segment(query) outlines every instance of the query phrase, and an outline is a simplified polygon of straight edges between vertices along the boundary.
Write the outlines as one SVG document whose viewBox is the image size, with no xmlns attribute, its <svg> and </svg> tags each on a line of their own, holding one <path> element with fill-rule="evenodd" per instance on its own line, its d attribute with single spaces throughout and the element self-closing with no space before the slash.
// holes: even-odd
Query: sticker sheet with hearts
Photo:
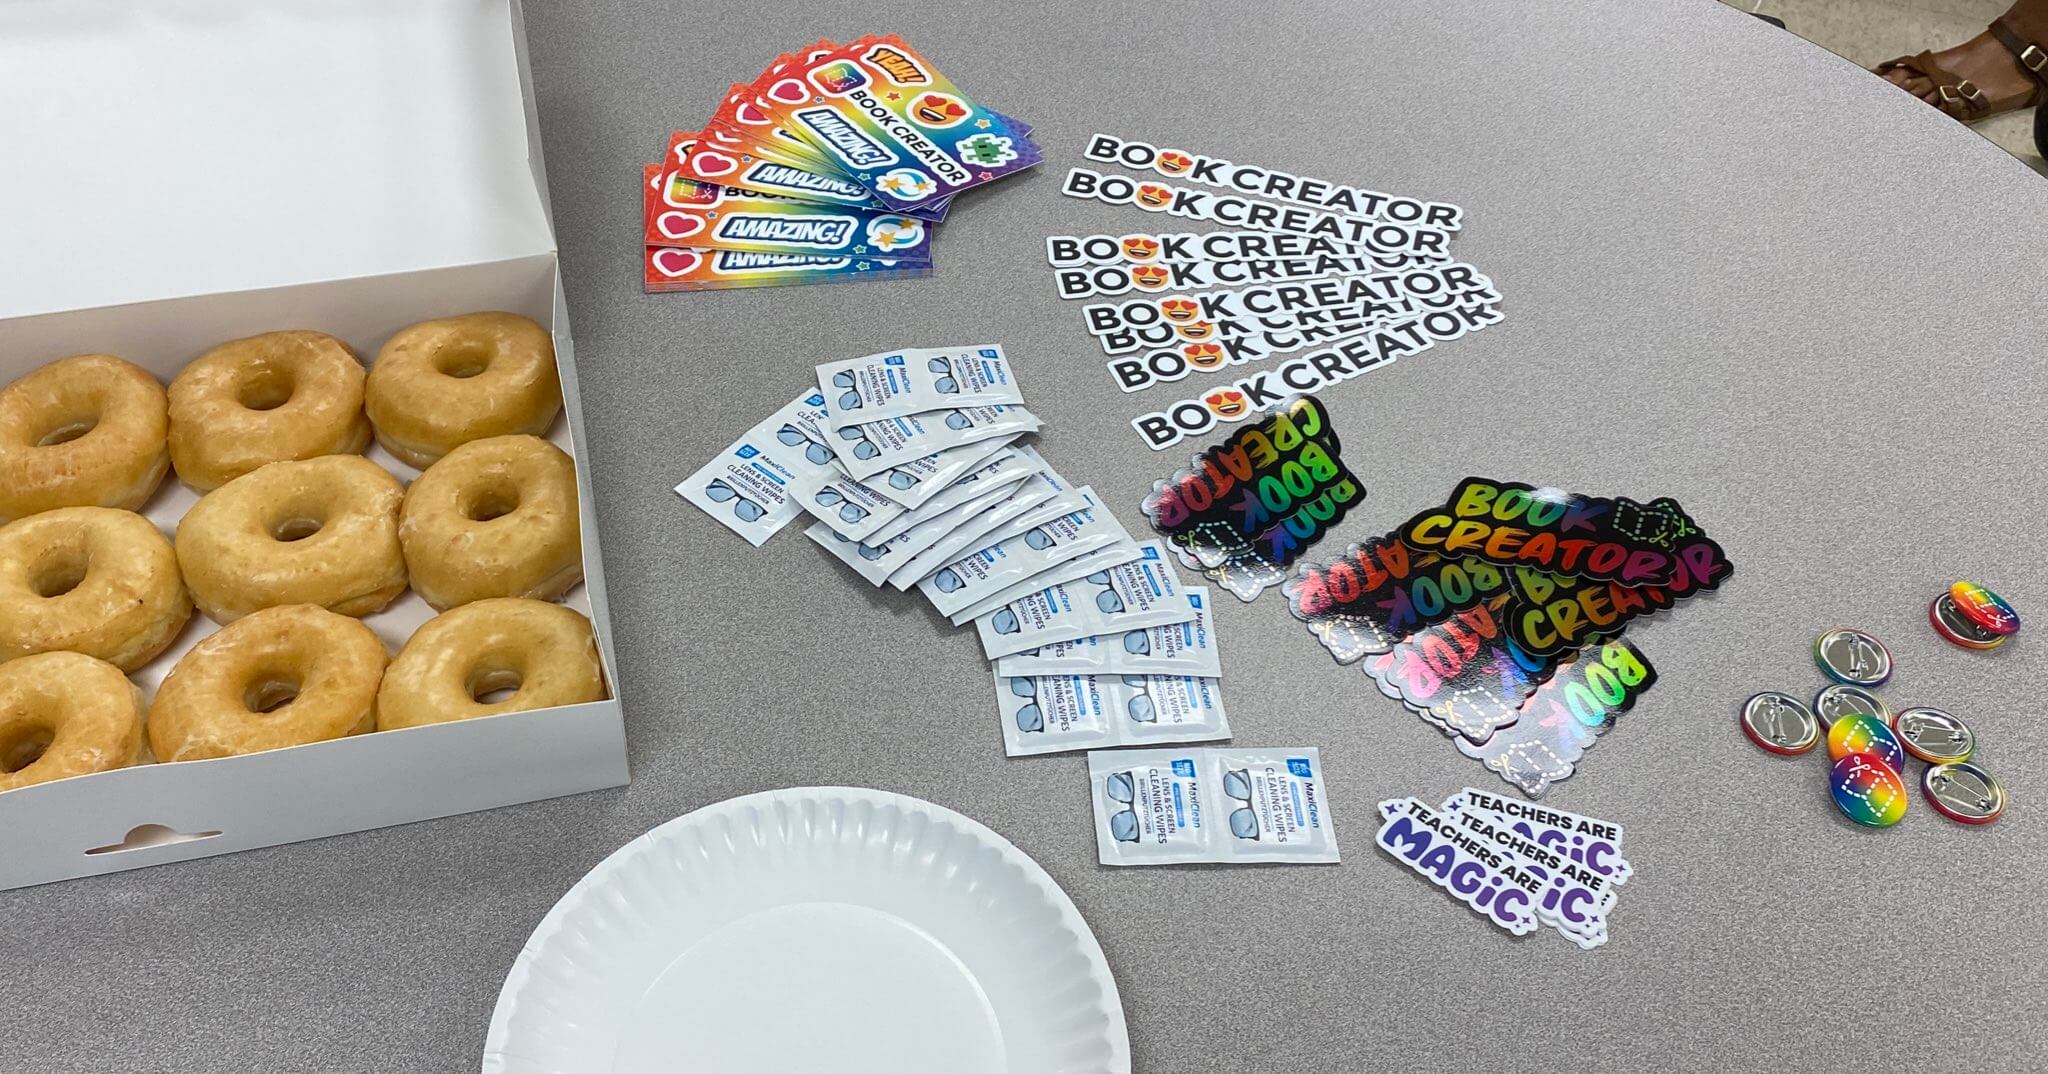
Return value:
<svg viewBox="0 0 2048 1074">
<path fill-rule="evenodd" d="M 1042 159 L 1029 125 L 978 104 L 909 44 L 896 36 L 869 36 L 844 46 L 827 40 L 777 57 L 752 81 L 731 85 L 709 118 L 694 130 L 673 132 L 662 161 L 643 175 L 644 289 L 651 293 L 930 275 L 936 227 L 946 217 L 956 194 L 1032 167 Z"/>
</svg>

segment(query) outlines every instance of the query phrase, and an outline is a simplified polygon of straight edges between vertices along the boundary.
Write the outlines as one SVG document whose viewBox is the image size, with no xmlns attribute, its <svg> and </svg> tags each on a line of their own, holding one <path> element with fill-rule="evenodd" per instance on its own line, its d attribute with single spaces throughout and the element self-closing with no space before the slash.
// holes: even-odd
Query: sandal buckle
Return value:
<svg viewBox="0 0 2048 1074">
<path fill-rule="evenodd" d="M 1978 105 L 1984 103 L 1986 99 L 1979 88 L 1970 80 L 1964 79 L 1951 86 L 1939 86 L 1939 94 L 1944 100 L 1954 102 L 1958 101 L 1972 105 Z M 2048 57 L 2044 57 L 2044 61 L 2048 61 Z"/>
<path fill-rule="evenodd" d="M 2043 73 L 2044 68 L 2048 68 L 2048 51 L 2044 51 L 2041 47 L 2030 43 L 2018 58 L 2021 64 L 2037 75 Z"/>
</svg>

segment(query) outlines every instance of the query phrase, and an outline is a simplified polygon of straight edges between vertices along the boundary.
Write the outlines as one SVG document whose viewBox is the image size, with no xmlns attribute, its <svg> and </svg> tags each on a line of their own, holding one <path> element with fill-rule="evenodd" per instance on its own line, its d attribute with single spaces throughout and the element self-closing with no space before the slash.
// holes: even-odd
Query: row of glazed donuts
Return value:
<svg viewBox="0 0 2048 1074">
<path fill-rule="evenodd" d="M 402 330 L 383 346 L 368 373 L 346 343 L 311 330 L 274 332 L 221 344 L 187 365 L 166 390 L 148 371 L 115 356 L 81 355 L 51 363 L 14 382 L 0 396 L 0 522 L 62 507 L 93 506 L 138 509 L 150 498 L 170 467 L 195 490 L 211 491 L 268 463 L 363 452 L 373 437 L 396 457 L 422 470 L 463 443 L 500 435 L 546 433 L 562 406 L 551 336 L 540 324 L 514 314 L 489 312 L 426 322 Z"/>
<path fill-rule="evenodd" d="M 391 658 L 376 635 L 359 621 L 312 605 L 279 605 L 244 617 L 200 641 L 178 661 L 151 704 L 116 665 L 77 652 L 47 652 L 0 663 L 0 791 L 134 765 L 145 759 L 144 740 L 158 762 L 188 761 L 248 754 L 367 733 L 601 700 L 606 693 L 591 623 L 576 610 L 545 601 L 496 597 L 465 605 L 431 619 Z"/>
<path fill-rule="evenodd" d="M 432 465 L 407 490 L 392 474 L 361 456 L 327 456 L 302 461 L 270 463 L 205 495 L 179 521 L 174 542 L 144 516 L 114 508 L 78 507 L 47 511 L 0 526 L 0 661 L 57 649 L 82 652 L 133 672 L 159 655 L 179 635 L 195 606 L 221 625 L 279 604 L 310 604 L 353 618 L 381 612 L 411 585 L 437 611 L 491 597 L 559 598 L 583 578 L 580 513 L 573 460 L 537 436 L 514 435 L 466 443 Z"/>
</svg>

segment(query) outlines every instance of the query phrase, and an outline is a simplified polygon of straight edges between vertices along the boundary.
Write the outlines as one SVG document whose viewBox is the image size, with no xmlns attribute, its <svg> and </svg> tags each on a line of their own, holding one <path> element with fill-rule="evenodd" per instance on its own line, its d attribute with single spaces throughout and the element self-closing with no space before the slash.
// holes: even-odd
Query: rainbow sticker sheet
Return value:
<svg viewBox="0 0 2048 1074">
<path fill-rule="evenodd" d="M 1353 545 L 1328 563 L 1305 562 L 1282 587 L 1292 612 L 1340 664 L 1357 663 L 1381 693 L 1451 738 L 1456 748 L 1533 798 L 1572 775 L 1584 754 L 1656 680 L 1649 659 L 1622 635 L 1629 623 L 1721 586 L 1735 571 L 1723 551 L 1675 499 L 1635 500 L 1584 495 L 1481 477 L 1462 480 L 1442 505 L 1417 513 L 1392 532 Z"/>
<path fill-rule="evenodd" d="M 1454 254 L 1450 242 L 1465 229 L 1465 212 L 1455 205 L 1099 133 L 1089 138 L 1083 155 L 1093 167 L 1073 167 L 1062 180 L 1062 194 L 1171 218 L 1158 228 L 1113 235 L 1049 236 L 1046 248 L 1059 298 L 1080 302 L 1083 324 L 1107 357 L 1106 369 L 1121 391 L 1135 394 L 1194 378 L 1199 388 L 1157 391 L 1130 425 L 1154 451 L 1285 406 L 1296 396 L 1320 391 L 1499 323 L 1501 294 L 1489 277 Z"/>
<path fill-rule="evenodd" d="M 957 194 L 1034 166 L 1042 159 L 1029 125 L 978 103 L 909 43 L 893 35 L 865 37 L 846 45 L 825 40 L 777 57 L 752 80 L 732 84 L 698 129 L 673 132 L 661 161 L 643 175 L 644 277 L 647 292 L 765 286 L 927 275 L 932 268 L 935 233 Z"/>
</svg>

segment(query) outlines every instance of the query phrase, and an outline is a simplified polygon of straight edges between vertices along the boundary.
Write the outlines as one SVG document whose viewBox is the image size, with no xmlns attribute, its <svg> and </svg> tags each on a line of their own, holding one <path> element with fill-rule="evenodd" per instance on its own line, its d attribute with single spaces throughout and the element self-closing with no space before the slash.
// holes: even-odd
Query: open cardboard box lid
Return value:
<svg viewBox="0 0 2048 1074">
<path fill-rule="evenodd" d="M 555 250 L 536 131 L 525 106 L 524 35 L 516 0 L 369 0 L 353 4 L 240 0 L 13 0 L 0 10 L 0 159 L 0 318 L 551 254 Z"/>
</svg>

